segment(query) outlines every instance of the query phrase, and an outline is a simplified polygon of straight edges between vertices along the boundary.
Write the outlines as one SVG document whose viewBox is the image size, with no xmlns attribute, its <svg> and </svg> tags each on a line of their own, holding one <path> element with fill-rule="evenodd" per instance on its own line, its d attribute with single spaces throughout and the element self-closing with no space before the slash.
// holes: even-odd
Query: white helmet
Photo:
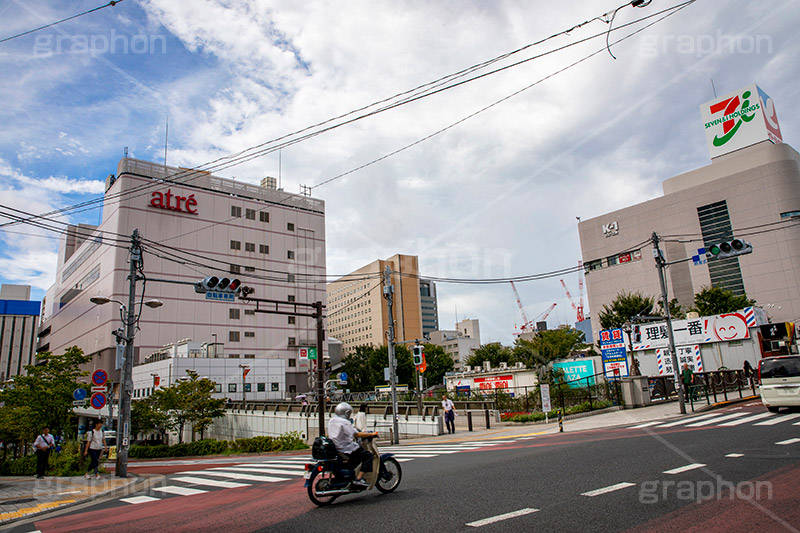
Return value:
<svg viewBox="0 0 800 533">
<path fill-rule="evenodd" d="M 351 417 L 353 410 L 349 403 L 341 402 L 335 407 L 334 411 L 335 415 L 343 418 L 348 419 Z"/>
</svg>

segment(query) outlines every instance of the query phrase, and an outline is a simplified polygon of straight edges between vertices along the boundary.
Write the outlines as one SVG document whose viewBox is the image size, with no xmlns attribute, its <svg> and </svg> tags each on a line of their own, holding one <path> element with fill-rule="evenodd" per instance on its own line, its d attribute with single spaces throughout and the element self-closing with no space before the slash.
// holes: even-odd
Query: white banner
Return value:
<svg viewBox="0 0 800 533">
<path fill-rule="evenodd" d="M 702 317 L 695 319 L 672 320 L 675 345 L 680 346 L 746 339 L 750 338 L 749 328 L 766 323 L 762 309 L 749 307 L 740 311 L 707 317 Z M 638 351 L 668 347 L 668 337 L 666 322 L 655 322 L 636 326 L 639 332 L 640 340 L 635 337 L 632 346 L 634 351 Z"/>
</svg>

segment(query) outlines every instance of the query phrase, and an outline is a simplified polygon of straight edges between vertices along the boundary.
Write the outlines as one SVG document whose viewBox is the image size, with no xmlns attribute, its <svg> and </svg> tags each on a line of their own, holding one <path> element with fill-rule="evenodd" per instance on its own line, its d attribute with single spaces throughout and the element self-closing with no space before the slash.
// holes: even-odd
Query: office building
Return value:
<svg viewBox="0 0 800 533">
<path fill-rule="evenodd" d="M 427 338 L 430 333 L 439 329 L 438 318 L 438 305 L 436 291 L 436 285 L 433 281 L 426 279 L 420 279 L 421 308 L 422 318 L 422 326 L 423 336 Z"/>
<path fill-rule="evenodd" d="M 25 375 L 25 365 L 35 364 L 36 331 L 38 324 L 41 305 L 40 301 L 29 301 L 30 297 L 31 287 L 22 285 L 9 285 L 5 284 L 0 287 L 0 382 L 6 381 L 16 375 Z"/>
</svg>

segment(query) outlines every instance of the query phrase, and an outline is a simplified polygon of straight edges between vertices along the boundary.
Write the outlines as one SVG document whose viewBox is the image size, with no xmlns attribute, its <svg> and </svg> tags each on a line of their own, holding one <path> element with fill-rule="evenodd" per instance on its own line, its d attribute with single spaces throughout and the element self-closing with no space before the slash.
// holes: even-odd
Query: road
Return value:
<svg viewBox="0 0 800 533">
<path fill-rule="evenodd" d="M 307 454 L 279 457 L 260 456 L 249 460 L 176 462 L 163 461 L 146 468 L 169 473 L 164 483 L 146 492 L 91 505 L 64 515 L 13 528 L 19 532 L 96 531 L 101 528 L 141 533 L 153 531 L 253 531 L 288 532 L 369 530 L 378 532 L 479 531 L 668 531 L 701 529 L 705 531 L 799 531 L 800 511 L 796 496 L 800 487 L 800 413 L 769 414 L 756 403 L 681 419 L 623 427 L 550 435 L 534 435 L 466 442 L 467 435 L 443 436 L 432 445 L 399 447 L 397 451 L 403 468 L 403 480 L 397 492 L 387 495 L 372 492 L 339 498 L 332 506 L 317 509 L 306 496 L 301 473 Z"/>
</svg>

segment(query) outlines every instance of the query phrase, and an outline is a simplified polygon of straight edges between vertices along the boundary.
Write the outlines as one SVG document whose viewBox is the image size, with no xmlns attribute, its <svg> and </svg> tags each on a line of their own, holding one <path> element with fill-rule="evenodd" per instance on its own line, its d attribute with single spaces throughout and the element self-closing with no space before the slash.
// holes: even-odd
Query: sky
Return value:
<svg viewBox="0 0 800 533">
<path fill-rule="evenodd" d="M 606 0 L 539 2 L 531 0 L 349 1 L 126 0 L 66 22 L 0 43 L 0 207 L 40 214 L 102 196 L 104 180 L 124 155 L 163 163 L 167 120 L 169 165 L 195 167 L 327 120 L 527 46 L 472 75 L 509 67 L 418 100 L 344 125 L 218 173 L 222 177 L 258 184 L 264 176 L 279 177 L 284 190 L 298 193 L 302 184 L 326 203 L 328 275 L 345 274 L 375 260 L 399 253 L 418 255 L 422 275 L 470 280 L 530 275 L 572 267 L 581 259 L 576 217 L 586 219 L 659 196 L 663 179 L 710 164 L 699 109 L 701 103 L 755 82 L 774 99 L 785 143 L 797 147 L 800 119 L 800 10 L 795 1 L 697 0 L 663 20 L 634 21 L 682 2 L 654 0 L 641 9 Z M 481 341 L 510 343 L 521 316 L 509 284 L 438 283 L 440 328 L 452 329 L 457 318 L 480 319 Z M 41 299 L 55 278 L 59 235 L 30 225 L 0 226 L 0 283 L 31 284 L 33 299 Z M 103 1 L 0 0 L 0 40 L 103 5 Z M 516 284 L 529 319 L 556 303 L 549 326 L 576 321 L 558 277 Z M 60 217 L 61 222 L 98 224 L 99 208 Z M 562 277 L 577 301 L 578 274 Z"/>
</svg>

